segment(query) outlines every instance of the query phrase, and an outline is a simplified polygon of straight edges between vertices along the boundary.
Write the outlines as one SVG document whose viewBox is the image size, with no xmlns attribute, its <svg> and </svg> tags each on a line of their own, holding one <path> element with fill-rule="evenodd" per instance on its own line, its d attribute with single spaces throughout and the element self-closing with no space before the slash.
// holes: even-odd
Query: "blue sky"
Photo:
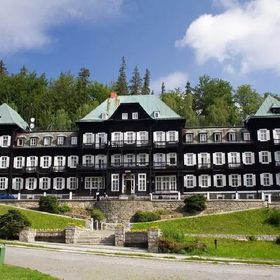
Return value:
<svg viewBox="0 0 280 280">
<path fill-rule="evenodd" d="M 187 80 L 196 85 L 199 76 L 206 74 L 230 81 L 235 87 L 241 84 L 250 84 L 261 93 L 268 91 L 279 94 L 280 68 L 280 57 L 278 53 L 280 48 L 280 0 L 151 0 L 58 0 L 1 0 L 0 20 L 0 56 L 5 62 L 10 72 L 17 72 L 22 65 L 53 78 L 57 77 L 60 72 L 70 71 L 76 75 L 81 67 L 89 68 L 94 79 L 107 83 L 116 80 L 122 55 L 126 57 L 128 79 L 136 64 L 143 75 L 146 67 L 151 71 L 153 88 L 157 93 L 163 80 L 168 88 L 183 87 Z"/>
</svg>

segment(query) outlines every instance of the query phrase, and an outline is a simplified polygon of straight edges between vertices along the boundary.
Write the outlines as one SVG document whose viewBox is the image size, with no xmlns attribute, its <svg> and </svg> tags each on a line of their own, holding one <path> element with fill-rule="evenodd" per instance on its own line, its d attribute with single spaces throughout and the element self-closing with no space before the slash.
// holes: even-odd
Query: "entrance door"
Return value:
<svg viewBox="0 0 280 280">
<path fill-rule="evenodd" d="M 123 174 L 123 194 L 130 195 L 135 193 L 135 175 L 133 174 Z"/>
</svg>

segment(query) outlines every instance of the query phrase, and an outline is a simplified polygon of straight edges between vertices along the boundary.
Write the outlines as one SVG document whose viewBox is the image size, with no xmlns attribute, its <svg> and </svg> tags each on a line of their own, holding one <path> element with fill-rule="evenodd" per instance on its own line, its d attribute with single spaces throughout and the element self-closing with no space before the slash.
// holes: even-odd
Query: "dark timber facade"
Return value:
<svg viewBox="0 0 280 280">
<path fill-rule="evenodd" d="M 44 193 L 49 194 L 93 196 L 97 193 L 110 197 L 129 196 L 150 196 L 161 198 L 168 196 L 178 196 L 182 194 L 203 193 L 209 198 L 218 199 L 228 198 L 239 199 L 252 199 L 256 198 L 280 200 L 280 101 L 268 96 L 256 114 L 247 119 L 243 127 L 221 128 L 185 128 L 185 119 L 181 118 L 156 96 L 119 96 L 113 95 L 77 123 L 77 131 L 57 132 L 30 131 L 26 122 L 6 104 L 0 105 L 0 192 L 24 196 L 30 198 Z"/>
</svg>

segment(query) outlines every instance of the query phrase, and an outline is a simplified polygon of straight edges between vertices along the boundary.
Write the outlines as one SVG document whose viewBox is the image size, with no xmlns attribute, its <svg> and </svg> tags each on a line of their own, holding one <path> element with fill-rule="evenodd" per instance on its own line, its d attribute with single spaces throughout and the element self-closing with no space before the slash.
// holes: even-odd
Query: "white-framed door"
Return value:
<svg viewBox="0 0 280 280">
<path fill-rule="evenodd" d="M 130 195 L 131 194 L 135 194 L 135 174 L 126 173 L 122 175 L 122 194 Z"/>
</svg>

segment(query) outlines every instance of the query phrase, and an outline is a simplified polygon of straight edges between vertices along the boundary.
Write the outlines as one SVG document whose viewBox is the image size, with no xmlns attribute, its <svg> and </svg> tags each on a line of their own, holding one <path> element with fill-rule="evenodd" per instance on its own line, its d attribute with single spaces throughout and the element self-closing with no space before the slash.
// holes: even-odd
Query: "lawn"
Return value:
<svg viewBox="0 0 280 280">
<path fill-rule="evenodd" d="M 280 246 L 274 242 L 256 241 L 238 241 L 230 239 L 217 239 L 218 244 L 217 249 L 215 249 L 214 238 L 198 238 L 208 246 L 207 252 L 200 253 L 203 256 L 219 257 L 232 258 L 252 259 L 273 260 L 280 260 Z M 193 241 L 195 238 L 187 238 L 188 241 Z"/>
<path fill-rule="evenodd" d="M 133 231 L 141 230 L 145 230 L 151 227 L 157 227 L 163 230 L 166 230 L 174 228 L 179 230 L 185 233 L 195 234 L 196 233 L 219 234 L 232 234 L 255 235 L 280 235 L 280 228 L 266 223 L 266 220 L 268 216 L 268 209 L 264 208 L 260 209 L 249 210 L 225 214 L 221 214 L 197 217 L 188 217 L 170 220 L 168 221 L 162 221 L 142 223 L 133 224 Z"/>
<path fill-rule="evenodd" d="M 52 280 L 58 279 L 51 276 L 44 274 L 41 273 L 37 271 L 26 268 L 24 268 L 8 265 L 0 265 L 0 278 L 4 280 Z"/>
<path fill-rule="evenodd" d="M 8 210 L 13 209 L 17 209 L 29 219 L 31 223 L 31 227 L 35 229 L 63 229 L 69 225 L 75 225 L 84 227 L 85 225 L 85 221 L 68 217 L 64 217 L 43 212 L 25 209 L 4 205 L 0 205 L 0 215 L 6 214 Z"/>
</svg>

